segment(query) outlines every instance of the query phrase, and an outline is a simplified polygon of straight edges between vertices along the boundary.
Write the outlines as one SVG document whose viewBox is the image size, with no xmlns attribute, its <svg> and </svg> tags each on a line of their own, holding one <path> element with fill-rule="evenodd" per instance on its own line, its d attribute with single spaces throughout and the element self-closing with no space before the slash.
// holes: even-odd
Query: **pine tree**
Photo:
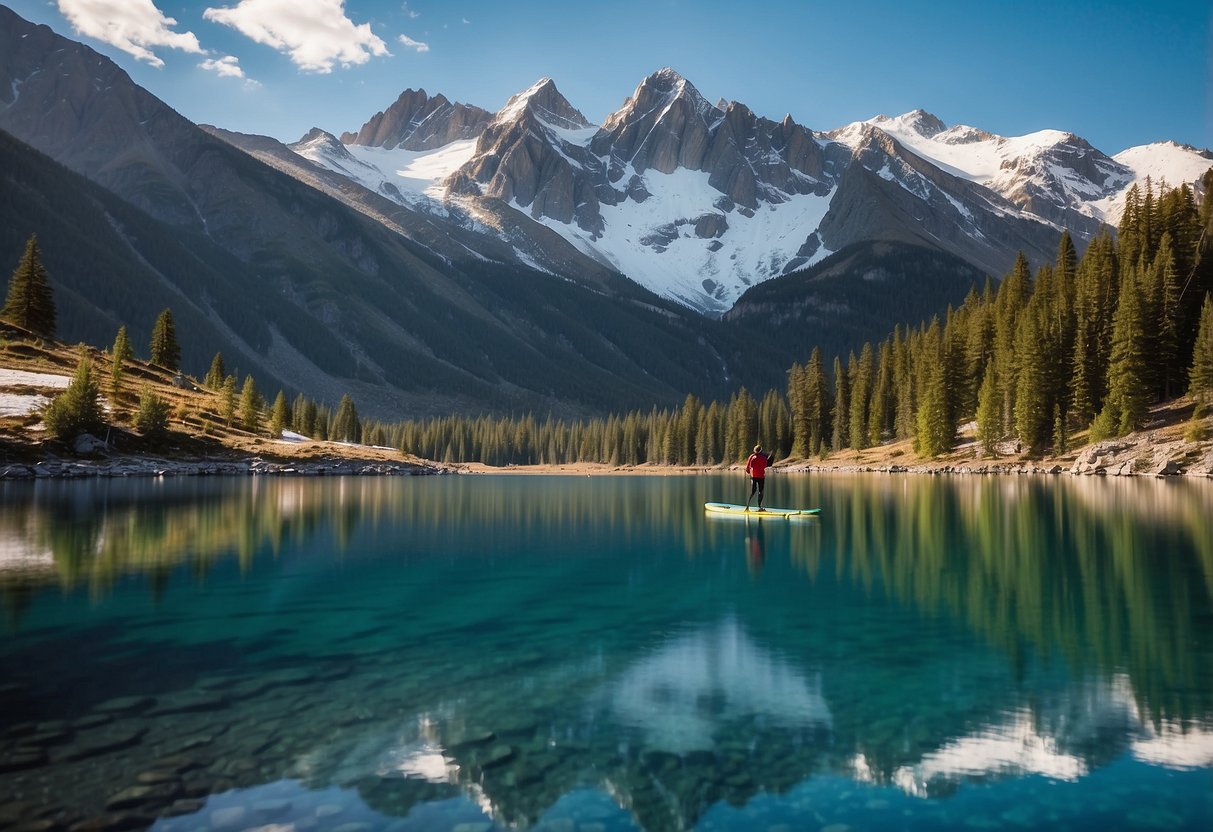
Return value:
<svg viewBox="0 0 1213 832">
<path fill-rule="evenodd" d="M 1163 399 L 1172 398 L 1182 386 L 1182 369 L 1179 363 L 1181 345 L 1180 328 L 1181 320 L 1179 271 L 1172 238 L 1169 232 L 1164 232 L 1161 238 L 1154 268 L 1158 281 L 1158 297 L 1154 305 L 1157 318 L 1154 326 L 1156 334 L 1156 348 L 1151 354 L 1152 360 L 1158 364 L 1159 386 L 1157 391 Z"/>
<path fill-rule="evenodd" d="M 909 336 L 904 341 L 900 336 L 900 328 L 895 326 L 893 347 L 894 357 L 894 386 L 895 392 L 894 435 L 901 440 L 910 437 L 914 431 L 914 397 L 913 374 L 911 370 Z"/>
<path fill-rule="evenodd" d="M 955 429 L 948 412 L 948 405 L 946 393 L 946 370 L 942 364 L 936 364 L 931 373 L 917 414 L 915 444 L 916 451 L 923 456 L 934 457 L 951 449 L 955 441 Z"/>
<path fill-rule="evenodd" d="M 234 376 L 229 375 L 224 380 L 220 397 L 220 411 L 225 423 L 228 427 L 232 427 L 235 421 L 236 407 L 236 393 L 235 391 L 236 381 Z"/>
<path fill-rule="evenodd" d="M 347 392 L 341 399 L 334 419 L 330 436 L 333 440 L 356 443 L 361 441 L 361 426 L 353 400 Z"/>
<path fill-rule="evenodd" d="M 807 373 L 806 368 L 795 362 L 788 372 L 787 400 L 791 416 L 793 436 L 792 455 L 798 458 L 805 458 L 811 453 Z"/>
<path fill-rule="evenodd" d="M 815 347 L 811 354 L 805 380 L 808 417 L 808 444 L 806 455 L 819 453 L 822 448 L 828 445 L 827 436 L 830 409 L 828 383 L 825 373 L 820 349 Z"/>
<path fill-rule="evenodd" d="M 840 358 L 836 356 L 833 369 L 834 397 L 834 402 L 832 418 L 833 424 L 831 443 L 832 450 L 837 453 L 845 446 L 847 431 L 849 424 L 847 403 L 848 399 L 848 381 Z"/>
<path fill-rule="evenodd" d="M 1213 296 L 1206 294 L 1201 312 L 1196 340 L 1194 345 L 1192 362 L 1189 374 L 1188 394 L 1200 401 L 1213 401 Z"/>
<path fill-rule="evenodd" d="M 261 429 L 261 424 L 263 401 L 252 376 L 248 375 L 245 379 L 240 398 L 240 418 L 243 429 L 251 433 L 259 433 Z"/>
<path fill-rule="evenodd" d="M 54 339 L 56 331 L 56 311 L 48 274 L 41 260 L 40 249 L 35 235 L 29 238 L 24 252 L 10 279 L 5 305 L 0 312 L 0 317 L 43 338 Z"/>
<path fill-rule="evenodd" d="M 150 345 L 151 362 L 172 371 L 178 370 L 180 361 L 180 350 L 176 337 L 174 320 L 170 309 L 166 308 L 159 315 L 154 325 Z"/>
<path fill-rule="evenodd" d="M 1020 252 L 1012 269 L 999 288 L 995 303 L 994 342 L 993 360 L 996 364 L 996 377 L 1000 386 L 1002 434 L 1010 433 L 1014 426 L 1014 410 L 1017 374 L 1015 359 L 1015 345 L 1019 321 L 1031 295 L 1031 281 L 1028 263 L 1025 256 Z"/>
<path fill-rule="evenodd" d="M 131 361 L 134 357 L 133 349 L 130 345 L 126 326 L 122 324 L 118 329 L 111 353 L 115 362 L 126 362 Z"/>
<path fill-rule="evenodd" d="M 1146 369 L 1143 320 L 1137 283 L 1131 270 L 1122 279 L 1113 326 L 1111 358 L 1108 373 L 1108 392 L 1103 409 L 1092 428 L 1092 439 L 1125 434 L 1140 426 L 1148 411 L 1149 392 L 1145 383 Z"/>
<path fill-rule="evenodd" d="M 865 342 L 860 357 L 856 363 L 853 353 L 849 361 L 850 396 L 848 410 L 849 416 L 848 435 L 851 448 L 858 451 L 869 447 L 867 418 L 874 370 L 873 350 L 870 342 Z"/>
<path fill-rule="evenodd" d="M 111 401 L 116 403 L 121 388 L 121 384 L 124 373 L 124 364 L 133 358 L 133 351 L 129 343 L 126 327 L 122 324 L 117 332 L 111 353 L 112 358 L 111 363 L 110 394 Z"/>
<path fill-rule="evenodd" d="M 1106 232 L 1096 238 L 1089 246 L 1076 272 L 1074 355 L 1070 365 L 1072 369 L 1069 384 L 1070 412 L 1075 424 L 1088 424 L 1101 407 L 1106 391 L 1107 362 L 1110 351 L 1111 319 L 1114 305 L 1117 269 L 1114 243 Z"/>
<path fill-rule="evenodd" d="M 78 364 L 72 380 L 64 392 L 56 396 L 47 406 L 43 416 L 47 431 L 53 436 L 61 440 L 69 440 L 83 433 L 98 433 L 105 425 L 100 399 L 100 390 L 92 372 L 92 363 L 86 351 L 82 350 Z"/>
<path fill-rule="evenodd" d="M 1042 342 L 1039 326 L 1034 315 L 1026 313 L 1022 318 L 1016 352 L 1018 368 L 1014 412 L 1015 429 L 1021 441 L 1034 451 L 1038 451 L 1047 439 L 1048 433 L 1049 408 L 1046 366 L 1049 357 L 1046 344 Z"/>
<path fill-rule="evenodd" d="M 871 402 L 868 415 L 868 445 L 875 446 L 880 444 L 886 431 L 891 428 L 891 403 L 893 396 L 893 364 L 891 340 L 886 340 L 881 346 L 879 359 L 872 389 Z"/>
<path fill-rule="evenodd" d="M 225 364 L 221 352 L 216 352 L 203 382 L 204 386 L 212 390 L 220 390 L 227 375 Z"/>
<path fill-rule="evenodd" d="M 1001 424 L 1000 401 L 998 395 L 998 387 L 993 363 L 987 363 L 981 387 L 979 392 L 977 412 L 976 416 L 978 437 L 986 453 L 992 457 L 997 456 L 996 443 L 1002 437 Z"/>
<path fill-rule="evenodd" d="M 134 423 L 137 430 L 145 436 L 160 434 L 168 427 L 169 405 L 155 394 L 151 386 L 145 383 L 141 386 L 140 393 L 139 407 L 136 413 Z"/>
<path fill-rule="evenodd" d="M 290 414 L 286 398 L 284 391 L 279 390 L 272 407 L 270 426 L 270 436 L 276 439 L 281 438 L 283 431 L 290 423 Z"/>
</svg>

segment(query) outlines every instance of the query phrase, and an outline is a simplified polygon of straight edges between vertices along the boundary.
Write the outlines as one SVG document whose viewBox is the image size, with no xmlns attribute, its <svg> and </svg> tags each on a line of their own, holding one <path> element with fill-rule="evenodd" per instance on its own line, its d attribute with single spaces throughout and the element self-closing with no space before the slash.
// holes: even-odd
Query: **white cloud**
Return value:
<svg viewBox="0 0 1213 832">
<path fill-rule="evenodd" d="M 223 77 L 245 78 L 245 74 L 243 70 L 239 65 L 239 59 L 234 56 L 224 56 L 217 59 L 208 59 L 201 62 L 198 66 L 203 69 L 214 72 Z"/>
<path fill-rule="evenodd" d="M 401 34 L 398 39 L 400 43 L 407 47 L 414 49 L 419 53 L 429 52 L 430 48 L 428 44 L 423 42 L 417 41 L 403 34 Z"/>
<path fill-rule="evenodd" d="M 461 19 L 463 24 L 470 24 L 470 20 L 468 18 L 464 17 L 462 18 Z"/>
<path fill-rule="evenodd" d="M 251 39 L 287 54 L 301 70 L 320 73 L 330 73 L 337 62 L 346 67 L 367 62 L 372 56 L 384 56 L 389 54 L 386 44 L 373 33 L 369 24 L 356 25 L 345 15 L 344 0 L 241 0 L 233 7 L 207 8 L 204 13 L 205 19 L 232 27 Z"/>
<path fill-rule="evenodd" d="M 178 21 L 164 15 L 151 0 L 58 0 L 58 8 L 73 27 L 76 33 L 108 43 L 157 68 L 162 67 L 165 62 L 151 50 L 156 47 L 172 48 L 195 54 L 205 54 L 193 32 L 176 32 L 171 30 Z"/>
</svg>

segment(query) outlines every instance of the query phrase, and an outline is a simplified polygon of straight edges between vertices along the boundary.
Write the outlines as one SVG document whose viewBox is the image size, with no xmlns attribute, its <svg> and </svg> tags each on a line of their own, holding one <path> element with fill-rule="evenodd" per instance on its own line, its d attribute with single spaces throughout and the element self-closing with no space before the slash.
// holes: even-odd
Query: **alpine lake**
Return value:
<svg viewBox="0 0 1213 832">
<path fill-rule="evenodd" d="M 781 475 L 769 479 L 770 505 L 823 508 L 820 517 L 758 520 L 704 514 L 704 501 L 745 501 L 743 476 L 460 476 L 393 478 L 185 478 L 0 484 L 0 829 L 24 832 L 151 830 L 158 832 L 485 832 L 509 828 L 569 832 L 628 830 L 1213 830 L 1213 484 L 1208 481 L 1014 476 Z"/>
</svg>

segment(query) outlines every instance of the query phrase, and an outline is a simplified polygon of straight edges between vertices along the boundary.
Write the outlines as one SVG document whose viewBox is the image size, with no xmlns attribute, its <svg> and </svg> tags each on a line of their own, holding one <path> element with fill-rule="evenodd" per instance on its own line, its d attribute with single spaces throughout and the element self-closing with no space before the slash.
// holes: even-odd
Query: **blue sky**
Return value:
<svg viewBox="0 0 1213 832">
<path fill-rule="evenodd" d="M 488 2 L 445 0 L 0 0 L 26 18 L 49 25 L 113 58 L 140 83 L 194 121 L 294 141 L 315 125 L 336 133 L 355 129 L 409 86 L 494 110 L 541 76 L 551 76 L 568 99 L 596 124 L 620 105 L 645 75 L 667 64 L 682 73 L 709 99 L 735 99 L 776 120 L 786 113 L 813 129 L 826 130 L 860 119 L 924 108 L 950 124 L 965 123 L 1008 136 L 1049 128 L 1073 131 L 1108 153 L 1156 140 L 1172 139 L 1203 147 L 1213 144 L 1213 3 L 1182 0 L 1155 2 L 877 2 L 873 0 L 751 3 L 677 0 Z"/>
</svg>

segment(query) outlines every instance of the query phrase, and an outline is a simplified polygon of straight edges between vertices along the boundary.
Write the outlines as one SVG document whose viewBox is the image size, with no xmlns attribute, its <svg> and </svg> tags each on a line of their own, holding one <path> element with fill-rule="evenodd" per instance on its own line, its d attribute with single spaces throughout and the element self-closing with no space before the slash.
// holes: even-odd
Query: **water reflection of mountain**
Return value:
<svg viewBox="0 0 1213 832">
<path fill-rule="evenodd" d="M 642 730 L 646 748 L 678 754 L 715 749 L 718 730 L 729 722 L 762 720 L 774 730 L 829 730 L 832 715 L 822 695 L 820 675 L 811 678 L 786 660 L 780 660 L 754 643 L 736 620 L 730 617 L 714 628 L 678 636 L 635 662 L 600 694 L 619 724 Z"/>
</svg>

